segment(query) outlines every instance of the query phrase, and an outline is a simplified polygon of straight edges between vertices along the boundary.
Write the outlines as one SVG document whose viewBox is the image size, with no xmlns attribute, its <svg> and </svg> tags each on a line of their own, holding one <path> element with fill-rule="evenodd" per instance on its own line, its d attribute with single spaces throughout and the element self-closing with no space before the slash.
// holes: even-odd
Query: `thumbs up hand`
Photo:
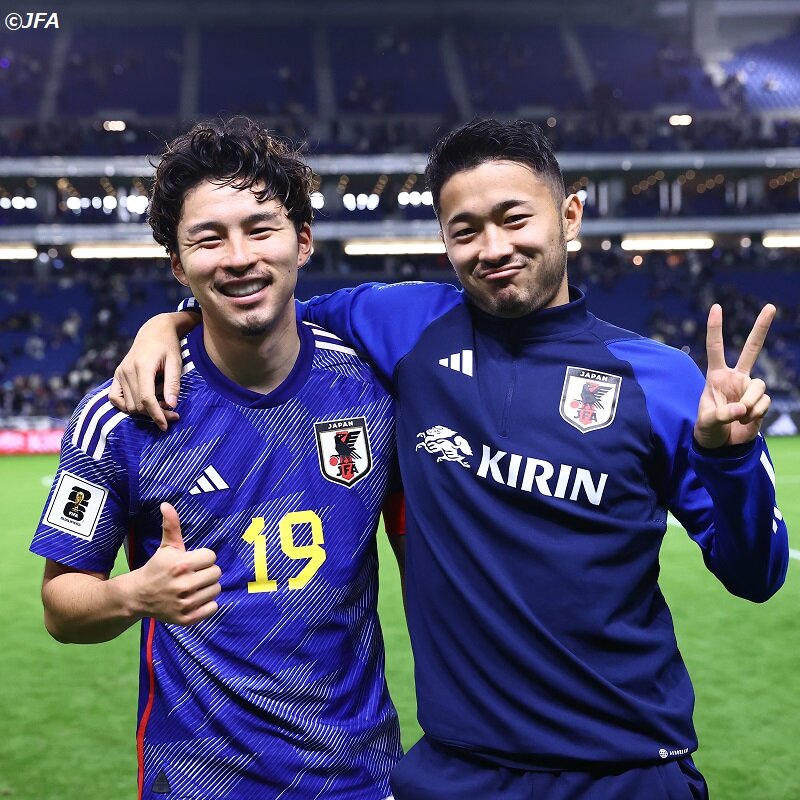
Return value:
<svg viewBox="0 0 800 800">
<path fill-rule="evenodd" d="M 219 609 L 216 600 L 221 591 L 220 579 L 222 570 L 216 565 L 216 554 L 208 548 L 187 551 L 183 541 L 178 514 L 172 505 L 162 502 L 160 509 L 162 516 L 162 538 L 160 546 L 144 566 L 130 573 L 130 577 L 135 579 L 133 586 L 134 602 L 140 617 L 154 617 L 163 622 L 187 626 L 201 621 L 213 615 Z"/>
</svg>

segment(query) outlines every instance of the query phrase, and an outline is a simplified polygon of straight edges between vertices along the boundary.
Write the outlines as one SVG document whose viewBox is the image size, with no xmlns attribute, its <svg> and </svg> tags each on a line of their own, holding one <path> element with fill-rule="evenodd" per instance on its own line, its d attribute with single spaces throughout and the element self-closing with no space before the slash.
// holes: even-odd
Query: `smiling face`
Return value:
<svg viewBox="0 0 800 800">
<path fill-rule="evenodd" d="M 568 302 L 566 270 L 567 244 L 579 234 L 582 208 L 577 196 L 571 195 L 561 202 L 555 198 L 551 185 L 534 173 L 530 167 L 515 161 L 491 160 L 472 168 L 453 173 L 442 186 L 439 201 L 439 217 L 447 253 L 461 283 L 476 306 L 496 316 L 511 318 Z"/>
<path fill-rule="evenodd" d="M 202 307 L 205 326 L 210 335 L 264 337 L 278 330 L 294 330 L 295 308 L 292 302 L 299 269 L 312 254 L 311 226 L 304 222 L 298 231 L 281 204 L 275 200 L 259 202 L 253 191 L 204 181 L 186 193 L 177 230 L 177 253 L 170 254 L 172 270 L 178 280 L 190 288 Z"/>
</svg>

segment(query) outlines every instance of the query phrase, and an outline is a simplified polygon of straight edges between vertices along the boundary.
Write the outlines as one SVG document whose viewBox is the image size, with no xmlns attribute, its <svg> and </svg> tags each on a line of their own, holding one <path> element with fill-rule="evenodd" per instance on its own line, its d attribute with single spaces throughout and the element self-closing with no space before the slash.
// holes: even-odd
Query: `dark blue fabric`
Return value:
<svg viewBox="0 0 800 800">
<path fill-rule="evenodd" d="M 460 291 L 443 284 L 364 285 L 300 304 L 300 311 L 366 353 L 395 386 L 400 467 L 405 487 L 408 531 L 406 565 L 407 616 L 414 653 L 419 722 L 430 739 L 516 769 L 566 768 L 657 763 L 682 757 L 697 748 L 692 719 L 694 692 L 676 643 L 671 616 L 658 585 L 660 549 L 670 510 L 699 545 L 707 565 L 731 591 L 760 602 L 782 585 L 789 557 L 786 527 L 777 511 L 769 457 L 762 437 L 745 453 L 695 454 L 691 436 L 704 377 L 686 354 L 601 321 L 588 311 L 582 293 L 572 289 L 570 303 L 514 320 L 497 319 L 475 310 Z"/>
<path fill-rule="evenodd" d="M 485 800 L 708 800 L 708 791 L 705 781 L 689 757 L 648 765 L 612 771 L 538 771 L 514 769 L 471 758 L 469 753 L 439 746 L 424 736 L 407 754 L 393 772 L 391 779 L 394 800 L 461 800 L 476 798 Z"/>
</svg>

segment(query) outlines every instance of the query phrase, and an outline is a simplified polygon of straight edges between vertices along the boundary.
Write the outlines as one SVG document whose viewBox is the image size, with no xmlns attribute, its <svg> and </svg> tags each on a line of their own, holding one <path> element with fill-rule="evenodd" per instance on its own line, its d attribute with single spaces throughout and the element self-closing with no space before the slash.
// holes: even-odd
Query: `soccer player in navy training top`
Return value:
<svg viewBox="0 0 800 800">
<path fill-rule="evenodd" d="M 181 420 L 163 435 L 149 419 L 118 412 L 108 401 L 108 383 L 86 397 L 73 415 L 63 440 L 60 466 L 31 548 L 47 559 L 42 590 L 47 629 L 60 641 L 86 643 L 111 639 L 141 619 L 141 675 L 138 717 L 139 799 L 247 800 L 328 798 L 380 800 L 390 795 L 388 776 L 401 753 L 397 717 L 385 684 L 382 640 L 377 617 L 377 557 L 375 532 L 396 456 L 392 399 L 365 363 L 335 336 L 315 325 L 297 322 L 293 297 L 298 272 L 312 252 L 311 170 L 289 147 L 246 119 L 199 126 L 168 144 L 151 191 L 150 221 L 156 240 L 167 248 L 174 275 L 203 302 L 204 322 L 182 342 Z M 117 551 L 126 542 L 131 571 L 109 578 Z"/>
<path fill-rule="evenodd" d="M 447 251 L 464 291 L 438 284 L 365 285 L 310 300 L 301 311 L 369 355 L 379 372 L 392 381 L 396 392 L 398 448 L 408 510 L 406 584 L 408 621 L 414 657 L 419 720 L 425 734 L 394 771 L 391 785 L 398 800 L 469 798 L 517 800 L 684 800 L 707 797 L 707 787 L 689 756 L 698 746 L 692 721 L 693 691 L 658 582 L 659 552 L 670 510 L 698 545 L 708 568 L 734 594 L 761 603 L 782 586 L 788 563 L 787 529 L 776 504 L 774 471 L 759 428 L 770 403 L 763 381 L 750 375 L 776 310 L 768 304 L 761 312 L 734 368 L 724 360 L 721 307 L 712 306 L 708 319 L 706 379 L 686 354 L 597 319 L 588 311 L 583 294 L 566 283 L 567 244 L 579 234 L 582 208 L 576 195 L 566 195 L 560 167 L 543 132 L 532 123 L 481 120 L 459 128 L 435 145 L 425 172 Z M 141 403 L 165 426 L 152 386 L 138 382 L 166 364 L 169 395 L 177 384 L 174 326 L 189 325 L 190 312 L 149 323 L 149 345 L 117 371 L 130 403 Z"/>
</svg>

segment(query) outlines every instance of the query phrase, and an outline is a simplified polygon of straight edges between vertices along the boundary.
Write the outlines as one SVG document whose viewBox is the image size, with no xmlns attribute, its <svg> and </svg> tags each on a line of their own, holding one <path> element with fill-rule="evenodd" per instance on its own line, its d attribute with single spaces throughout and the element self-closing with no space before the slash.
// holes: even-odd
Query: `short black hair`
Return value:
<svg viewBox="0 0 800 800">
<path fill-rule="evenodd" d="M 562 172 L 551 145 L 542 128 L 536 124 L 525 120 L 501 121 L 494 119 L 478 119 L 464 125 L 439 140 L 430 153 L 425 172 L 426 184 L 432 195 L 433 205 L 438 217 L 440 210 L 440 193 L 445 182 L 455 173 L 472 169 L 486 162 L 500 160 L 516 162 L 526 165 L 538 176 L 550 184 L 555 199 L 560 203 L 566 194 Z"/>
<path fill-rule="evenodd" d="M 313 213 L 310 196 L 313 182 L 313 171 L 303 160 L 299 149 L 286 140 L 275 137 L 269 131 L 246 117 L 237 117 L 199 123 L 167 144 L 158 166 L 151 186 L 148 219 L 155 240 L 170 253 L 177 253 L 177 230 L 186 194 L 205 180 L 224 186 L 253 190 L 259 202 L 275 199 L 281 203 L 298 231 L 304 223 L 312 223 Z"/>
</svg>

